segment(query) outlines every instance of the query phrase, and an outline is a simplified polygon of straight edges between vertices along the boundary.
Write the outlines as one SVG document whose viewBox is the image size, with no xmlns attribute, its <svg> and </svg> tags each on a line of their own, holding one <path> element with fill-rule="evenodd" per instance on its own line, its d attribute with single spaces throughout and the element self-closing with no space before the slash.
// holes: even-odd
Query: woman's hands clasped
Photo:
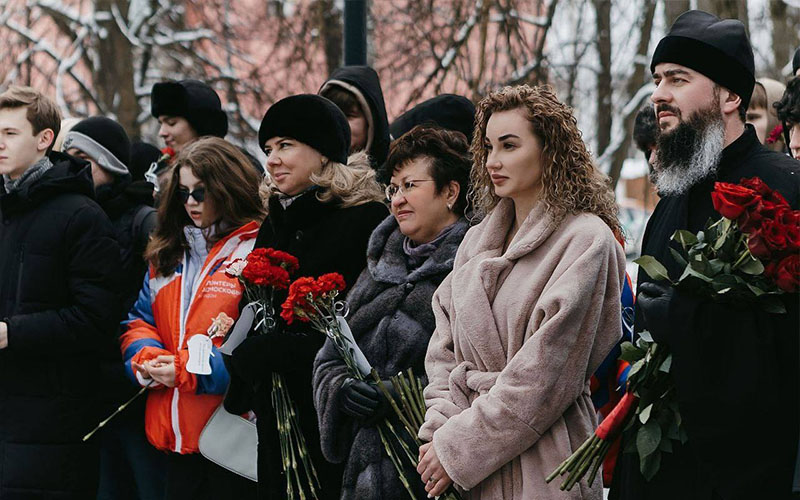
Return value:
<svg viewBox="0 0 800 500">
<path fill-rule="evenodd" d="M 425 443 L 419 449 L 419 460 L 417 470 L 421 474 L 421 479 L 425 485 L 425 490 L 428 494 L 429 498 L 441 495 L 454 483 L 449 476 L 440 462 L 432 443 Z"/>
<path fill-rule="evenodd" d="M 173 355 L 160 355 L 153 359 L 140 364 L 133 362 L 132 365 L 135 370 L 141 374 L 142 378 L 146 379 L 151 379 L 167 387 L 175 387 L 175 368 Z"/>
</svg>

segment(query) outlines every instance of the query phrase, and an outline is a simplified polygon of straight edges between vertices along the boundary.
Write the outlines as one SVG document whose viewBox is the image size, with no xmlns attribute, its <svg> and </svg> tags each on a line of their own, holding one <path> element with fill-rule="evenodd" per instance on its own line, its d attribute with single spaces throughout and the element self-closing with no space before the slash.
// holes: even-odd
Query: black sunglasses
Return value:
<svg viewBox="0 0 800 500">
<path fill-rule="evenodd" d="M 190 192 L 188 189 L 182 188 L 177 189 L 177 195 L 183 204 L 186 204 L 191 196 L 196 202 L 201 203 L 204 201 L 205 195 L 205 187 L 200 187 Z"/>
</svg>

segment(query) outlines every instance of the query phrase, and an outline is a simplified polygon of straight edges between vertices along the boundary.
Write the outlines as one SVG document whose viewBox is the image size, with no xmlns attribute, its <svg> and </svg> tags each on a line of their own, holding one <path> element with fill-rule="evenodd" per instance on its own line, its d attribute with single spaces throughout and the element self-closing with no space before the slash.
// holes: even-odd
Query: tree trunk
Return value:
<svg viewBox="0 0 800 500">
<path fill-rule="evenodd" d="M 610 143 L 613 113 L 612 104 L 612 91 L 611 60 L 612 53 L 611 40 L 611 21 L 610 17 L 611 5 L 611 0 L 594 0 L 596 15 L 597 48 L 599 56 L 600 69 L 597 77 L 596 126 L 596 151 L 604 151 Z"/>
<path fill-rule="evenodd" d="M 98 100 L 103 103 L 107 111 L 116 115 L 117 120 L 131 137 L 140 136 L 137 121 L 140 110 L 134 87 L 134 73 L 133 48 L 128 40 L 120 30 L 117 23 L 112 19 L 102 21 L 97 20 L 98 25 L 108 31 L 107 39 L 101 41 L 96 48 L 99 58 L 99 68 L 94 68 L 93 72 L 95 89 L 98 95 Z M 127 18 L 129 5 L 128 0 L 96 0 L 95 12 L 105 11 L 110 13 L 113 5 L 117 7 L 123 18 Z"/>
<path fill-rule="evenodd" d="M 656 0 L 649 0 L 645 2 L 640 31 L 640 36 L 637 51 L 637 62 L 633 72 L 626 85 L 626 94 L 628 99 L 632 98 L 649 77 L 649 62 L 645 63 L 644 61 L 650 61 L 647 57 L 656 7 Z M 623 128 L 626 132 L 621 145 L 614 154 L 609 174 L 614 189 L 620 179 L 623 163 L 627 157 L 632 139 L 632 133 L 636 112 L 622 118 Z"/>
<path fill-rule="evenodd" d="M 668 27 L 672 25 L 679 15 L 691 9 L 690 0 L 664 0 L 665 11 L 665 15 Z"/>
<path fill-rule="evenodd" d="M 328 75 L 342 65 L 343 57 L 343 37 L 342 14 L 340 10 L 336 8 L 334 0 L 318 0 L 316 4 L 317 24 L 320 34 L 320 39 L 323 44 Z"/>
<path fill-rule="evenodd" d="M 789 63 L 795 49 L 800 43 L 800 8 L 794 8 L 790 7 L 782 0 L 770 0 L 770 15 L 773 27 L 772 34 L 772 45 L 774 60 L 774 68 L 773 75 L 777 80 L 782 80 L 781 70 Z"/>
</svg>

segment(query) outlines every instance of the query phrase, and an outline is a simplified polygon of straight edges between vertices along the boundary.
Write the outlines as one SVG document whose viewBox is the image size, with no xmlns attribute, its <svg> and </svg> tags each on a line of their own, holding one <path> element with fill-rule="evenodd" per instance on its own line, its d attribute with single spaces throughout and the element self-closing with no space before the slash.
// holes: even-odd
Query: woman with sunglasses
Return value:
<svg viewBox="0 0 800 500">
<path fill-rule="evenodd" d="M 419 436 L 425 443 L 420 449 L 418 471 L 428 494 L 437 497 L 453 484 L 464 490 L 465 500 L 520 499 L 601 499 L 603 493 L 599 475 L 590 485 L 585 478 L 569 492 L 560 491 L 558 481 L 547 484 L 544 479 L 592 433 L 597 422 L 590 395 L 590 377 L 622 335 L 620 298 L 625 272 L 624 253 L 614 234 L 621 232 L 614 197 L 606 177 L 595 168 L 570 108 L 559 101 L 550 88 L 523 85 L 492 92 L 478 104 L 473 145 L 472 200 L 477 213 L 486 217 L 466 234 L 450 273 L 432 297 L 436 326 L 424 361 L 429 382 L 424 392 L 427 411 Z"/>
<path fill-rule="evenodd" d="M 391 180 L 385 191 L 393 212 L 372 233 L 367 251 L 367 266 L 347 297 L 350 309 L 349 324 L 358 344 L 373 367 L 385 379 L 413 367 L 415 374 L 424 375 L 424 355 L 435 325 L 431 303 L 432 294 L 452 268 L 456 252 L 469 226 L 465 215 L 471 162 L 466 137 L 460 133 L 418 125 L 393 143 L 384 168 Z M 316 357 L 314 368 L 314 396 L 319 419 L 322 450 L 330 461 L 346 464 L 340 499 L 404 500 L 409 496 L 383 447 L 376 423 L 388 416 L 400 427 L 387 400 L 374 384 L 349 378 L 347 368 L 329 339 Z M 418 498 L 426 498 L 422 483 L 416 480 L 412 485 Z M 415 478 L 416 472 L 409 468 L 405 477 Z"/>
<path fill-rule="evenodd" d="M 144 254 L 150 266 L 137 301 L 130 312 L 121 340 L 126 372 L 135 383 L 148 389 L 145 429 L 150 444 L 167 453 L 166 499 L 255 498 L 255 484 L 206 460 L 198 452 L 199 435 L 216 408 L 220 405 L 229 382 L 228 372 L 217 349 L 222 343 L 224 332 L 212 327 L 238 316 L 242 287 L 237 279 L 226 276 L 223 262 L 244 257 L 252 250 L 264 213 L 258 194 L 260 178 L 239 150 L 221 138 L 209 137 L 199 139 L 186 147 L 178 156 L 158 209 L 158 226 Z"/>
<path fill-rule="evenodd" d="M 343 275 L 349 289 L 365 266 L 367 242 L 372 231 L 387 215 L 382 192 L 365 153 L 356 153 L 348 159 L 350 128 L 346 117 L 332 101 L 317 95 L 304 94 L 285 98 L 272 105 L 265 114 L 259 130 L 259 143 L 266 153 L 269 177 L 264 180 L 262 191 L 268 214 L 257 238 L 256 247 L 269 247 L 288 252 L 299 259 L 299 270 L 295 276 L 318 276 L 324 273 L 337 272 Z M 311 377 L 313 360 L 326 337 L 300 322 L 288 325 L 278 316 L 276 330 L 268 335 L 252 335 L 234 350 L 230 359 L 231 385 L 225 404 L 227 410 L 235 414 L 252 410 L 257 414 L 259 499 L 280 499 L 286 496 L 285 478 L 282 473 L 280 445 L 271 398 L 271 372 L 281 373 L 287 385 L 287 391 L 297 407 L 301 430 L 320 481 L 319 499 L 338 498 L 341 484 L 342 467 L 325 462 L 320 447 L 318 424 L 313 402 Z M 286 294 L 277 294 L 275 306 L 277 311 Z"/>
</svg>

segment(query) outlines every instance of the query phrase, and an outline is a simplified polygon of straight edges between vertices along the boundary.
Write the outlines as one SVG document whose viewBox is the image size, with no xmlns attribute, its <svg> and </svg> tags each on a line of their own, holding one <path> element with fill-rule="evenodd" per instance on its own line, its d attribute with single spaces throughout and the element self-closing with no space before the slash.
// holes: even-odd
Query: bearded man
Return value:
<svg viewBox="0 0 800 500">
<path fill-rule="evenodd" d="M 684 445 L 672 440 L 672 453 L 662 453 L 659 471 L 649 482 L 640 474 L 638 456 L 625 454 L 615 474 L 611 498 L 644 500 L 789 499 L 798 443 L 798 294 L 784 295 L 788 314 L 768 314 L 755 307 L 719 303 L 654 282 L 640 271 L 635 330 L 649 330 L 656 341 L 669 347 L 673 355 L 671 372 L 688 441 Z M 650 66 L 656 87 L 652 97 L 659 128 L 654 179 L 661 198 L 647 226 L 641 254 L 654 256 L 666 266 L 673 281 L 684 271 L 670 254 L 671 236 L 677 230 L 701 231 L 708 219 L 719 219 L 710 197 L 715 181 L 735 183 L 756 176 L 778 191 L 797 209 L 800 194 L 800 163 L 761 146 L 752 125 L 745 125 L 745 115 L 755 82 L 752 49 L 741 22 L 693 10 L 682 14 L 657 46 Z"/>
</svg>

